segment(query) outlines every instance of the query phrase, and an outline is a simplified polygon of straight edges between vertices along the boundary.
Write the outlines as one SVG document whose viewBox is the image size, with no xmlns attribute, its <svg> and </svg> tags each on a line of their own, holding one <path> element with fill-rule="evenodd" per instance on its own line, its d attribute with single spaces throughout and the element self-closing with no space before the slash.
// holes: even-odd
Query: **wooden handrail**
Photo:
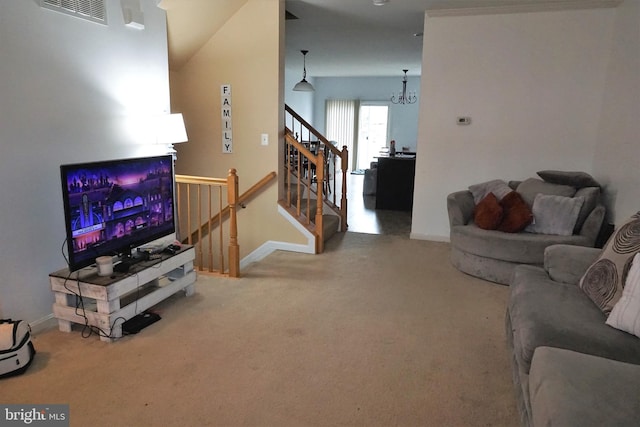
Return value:
<svg viewBox="0 0 640 427">
<path fill-rule="evenodd" d="M 191 184 L 204 184 L 225 185 L 229 182 L 226 180 L 228 179 L 197 176 L 175 174 L 175 178 L 177 182 Z"/>
<path fill-rule="evenodd" d="M 241 204 L 251 198 L 255 194 L 276 178 L 277 174 L 275 171 L 272 171 L 248 189 L 241 195 L 240 195 L 238 199 L 238 203 Z"/>
<path fill-rule="evenodd" d="M 191 242 L 197 242 L 200 235 L 207 235 L 209 232 L 209 223 L 213 227 L 220 223 L 220 220 L 226 218 L 230 212 L 230 204 L 227 204 L 221 211 L 202 224 L 199 229 L 191 233 Z M 237 204 L 241 206 L 248 200 L 265 187 L 276 178 L 277 174 L 274 170 L 253 185 L 242 194 L 238 196 Z M 179 176 L 183 181 L 179 182 L 198 184 L 201 177 L 181 175 L 176 175 L 176 179 L 177 181 Z M 208 181 L 202 181 L 202 183 L 209 182 L 222 181 L 226 184 L 226 180 L 214 178 L 204 178 Z M 183 239 L 183 243 L 187 244 L 188 238 Z"/>
<path fill-rule="evenodd" d="M 181 175 L 175 175 L 178 206 L 178 224 L 187 223 L 187 230 L 191 230 L 192 204 L 197 208 L 198 223 L 202 224 L 203 207 L 201 198 L 203 186 L 208 193 L 208 216 L 212 217 L 212 188 L 217 187 L 219 191 L 219 198 L 218 205 L 222 211 L 222 196 L 221 189 L 227 186 L 227 199 L 229 211 L 228 246 L 228 253 L 229 259 L 227 275 L 231 277 L 239 277 L 239 251 L 236 212 L 238 200 L 238 177 L 235 169 L 230 169 L 226 179 Z M 202 227 L 199 227 L 196 233 L 197 238 L 195 267 L 201 272 L 205 272 L 205 266 L 208 265 L 207 273 L 225 274 L 224 247 L 224 234 L 221 226 L 219 240 L 217 243 L 218 249 L 214 250 L 214 243 L 210 232 L 206 249 L 202 237 Z M 186 187 L 186 208 L 182 208 L 181 188 Z M 219 254 L 219 269 L 214 269 L 214 251 Z M 196 201 L 191 200 L 191 186 L 196 186 Z M 191 234 L 186 243 L 193 244 L 192 237 L 195 235 Z M 208 230 L 211 230 L 211 220 L 208 220 Z M 207 257 L 205 261 L 205 248 Z M 182 219 L 185 214 L 187 219 Z"/>
<path fill-rule="evenodd" d="M 285 103 L 285 111 L 287 112 L 304 127 L 308 130 L 324 145 L 328 147 L 336 156 L 341 157 L 343 152 L 335 146 L 323 135 L 307 122 L 303 118 L 287 105 Z M 295 127 L 292 125 L 289 129 L 293 132 Z M 343 150 L 347 148 L 346 146 L 343 146 Z"/>
</svg>

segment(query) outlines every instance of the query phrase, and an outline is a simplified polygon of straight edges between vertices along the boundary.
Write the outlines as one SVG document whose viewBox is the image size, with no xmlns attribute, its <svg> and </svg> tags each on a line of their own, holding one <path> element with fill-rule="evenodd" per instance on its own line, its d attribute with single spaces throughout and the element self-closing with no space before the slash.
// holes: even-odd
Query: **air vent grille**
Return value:
<svg viewBox="0 0 640 427">
<path fill-rule="evenodd" d="M 106 17 L 105 0 L 41 0 L 41 6 L 45 8 L 99 23 L 106 24 Z"/>
</svg>

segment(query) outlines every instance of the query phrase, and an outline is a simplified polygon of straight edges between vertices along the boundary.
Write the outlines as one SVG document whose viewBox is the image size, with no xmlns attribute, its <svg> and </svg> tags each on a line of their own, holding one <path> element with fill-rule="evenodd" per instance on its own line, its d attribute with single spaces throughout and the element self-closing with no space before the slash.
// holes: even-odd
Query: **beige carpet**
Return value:
<svg viewBox="0 0 640 427">
<path fill-rule="evenodd" d="M 448 260 L 448 244 L 411 240 L 397 236 L 345 233 L 332 238 L 322 256 L 277 252 L 244 270 L 242 279 L 219 279 L 200 276 L 194 297 L 174 296 L 156 308 L 163 319 L 139 333 L 110 344 L 101 342 L 95 335 L 83 340 L 79 329 L 67 334 L 54 329 L 37 334 L 33 340 L 38 352 L 34 364 L 25 375 L 0 381 L 0 403 L 70 403 L 71 426 L 518 426 L 518 421 L 503 328 L 508 288 L 472 278 L 454 270 Z"/>
</svg>

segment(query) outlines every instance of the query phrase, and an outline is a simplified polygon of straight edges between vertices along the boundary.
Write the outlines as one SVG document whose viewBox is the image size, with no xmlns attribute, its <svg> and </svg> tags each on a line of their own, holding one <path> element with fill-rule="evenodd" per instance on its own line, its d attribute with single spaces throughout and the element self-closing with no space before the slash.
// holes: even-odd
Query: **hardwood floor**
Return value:
<svg viewBox="0 0 640 427">
<path fill-rule="evenodd" d="M 375 210 L 375 196 L 363 196 L 364 175 L 349 174 L 348 181 L 348 232 L 354 232 L 372 234 L 380 234 L 399 235 L 409 237 L 411 229 L 411 212 L 384 210 Z"/>
</svg>

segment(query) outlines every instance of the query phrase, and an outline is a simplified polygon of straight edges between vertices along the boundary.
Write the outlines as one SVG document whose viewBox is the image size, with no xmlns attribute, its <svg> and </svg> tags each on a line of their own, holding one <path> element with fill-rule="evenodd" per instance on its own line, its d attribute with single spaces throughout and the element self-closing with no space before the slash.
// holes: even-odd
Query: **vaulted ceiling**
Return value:
<svg viewBox="0 0 640 427">
<path fill-rule="evenodd" d="M 285 25 L 286 67 L 302 71 L 302 49 L 309 50 L 306 61 L 308 77 L 335 76 L 396 76 L 402 74 L 402 69 L 409 69 L 409 75 L 421 75 L 423 31 L 425 12 L 436 14 L 482 13 L 483 8 L 494 8 L 493 12 L 505 11 L 504 7 L 517 7 L 521 10 L 549 10 L 615 6 L 621 0 L 389 0 L 382 6 L 373 5 L 373 0 L 286 0 L 286 10 L 297 19 L 287 19 Z M 245 4 L 248 0 L 162 0 L 160 6 L 167 10 L 170 69 L 177 70 L 235 13 Z"/>
<path fill-rule="evenodd" d="M 248 0 L 162 0 L 158 6 L 166 10 L 167 16 L 169 55 L 169 65 L 171 70 L 178 70 L 223 26 L 225 22 L 245 4 Z"/>
</svg>

